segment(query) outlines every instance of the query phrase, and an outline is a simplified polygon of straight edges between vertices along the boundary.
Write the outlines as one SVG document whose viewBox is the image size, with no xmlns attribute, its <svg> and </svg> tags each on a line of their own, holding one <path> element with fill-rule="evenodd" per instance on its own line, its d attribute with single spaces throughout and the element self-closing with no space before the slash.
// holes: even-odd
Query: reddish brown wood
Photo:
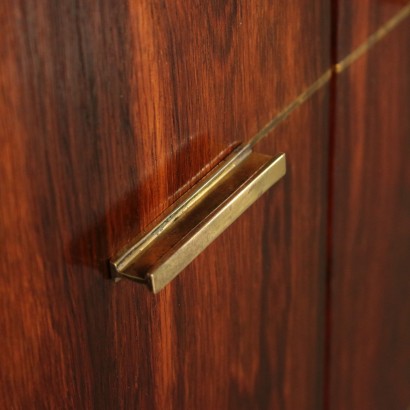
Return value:
<svg viewBox="0 0 410 410">
<path fill-rule="evenodd" d="M 290 160 L 290 175 L 157 298 L 144 289 L 124 281 L 116 286 L 107 279 L 107 259 L 242 140 L 248 139 L 328 67 L 329 17 L 327 1 L 252 1 L 201 2 L 119 1 L 18 0 L 0 3 L 0 143 L 0 236 L 2 251 L 0 266 L 1 408 L 241 408 L 256 403 L 258 407 L 315 408 L 320 402 L 321 370 L 321 304 L 323 237 L 317 226 L 323 223 L 326 99 L 292 122 L 273 143 L 271 151 L 287 148 Z M 314 162 L 310 146 L 318 147 L 320 162 Z"/>
<path fill-rule="evenodd" d="M 165 207 L 189 180 L 209 166 L 209 161 L 233 144 L 248 140 L 325 71 L 329 68 L 330 26 L 330 6 L 326 0 L 317 1 L 314 6 L 307 0 L 298 0 L 293 4 L 283 0 L 272 3 L 268 0 L 220 1 L 203 2 L 190 0 L 171 3 L 146 1 L 130 3 L 129 27 L 133 50 L 133 66 L 131 96 L 133 103 L 133 126 L 137 135 L 145 136 L 136 139 L 137 167 L 151 170 L 154 180 L 149 182 L 164 185 L 163 192 L 145 189 L 144 204 L 151 218 L 151 210 Z M 159 168 L 157 159 L 165 156 L 167 160 Z M 153 155 L 157 160 L 146 163 Z"/>
<path fill-rule="evenodd" d="M 342 0 L 336 0 L 331 3 L 333 5 L 335 38 L 337 38 L 337 44 L 335 44 L 335 49 L 337 60 L 344 58 L 369 38 L 372 34 L 400 12 L 405 6 L 409 4 L 409 0 L 362 0 L 358 1 Z"/>
<path fill-rule="evenodd" d="M 348 69 L 336 78 L 335 119 L 332 213 L 330 320 L 330 409 L 406 409 L 410 403 L 410 252 L 410 173 L 408 164 L 410 153 L 410 119 L 409 115 L 410 93 L 410 56 L 408 49 L 410 26 L 407 21 L 397 28 Z"/>
</svg>

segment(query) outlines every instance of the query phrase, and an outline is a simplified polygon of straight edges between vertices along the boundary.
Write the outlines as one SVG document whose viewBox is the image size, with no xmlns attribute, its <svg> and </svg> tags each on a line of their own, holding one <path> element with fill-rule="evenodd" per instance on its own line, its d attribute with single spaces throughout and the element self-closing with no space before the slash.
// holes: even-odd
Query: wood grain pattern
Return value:
<svg viewBox="0 0 410 410">
<path fill-rule="evenodd" d="M 0 239 L 3 253 L 0 264 L 1 408 L 178 408 L 243 407 L 255 401 L 261 409 L 275 403 L 284 408 L 315 406 L 319 401 L 320 377 L 312 376 L 312 366 L 320 366 L 320 277 L 316 277 L 322 254 L 310 251 L 320 245 L 321 235 L 299 237 L 299 225 L 306 229 L 306 235 L 321 221 L 323 163 L 315 165 L 307 150 L 309 143 L 322 145 L 326 108 L 303 120 L 311 122 L 312 131 L 301 143 L 295 138 L 308 128 L 297 121 L 290 154 L 311 173 L 302 175 L 297 171 L 268 198 L 202 256 L 176 283 L 155 298 L 139 287 L 125 282 L 115 286 L 107 278 L 106 260 L 234 147 L 237 142 L 249 138 L 328 67 L 329 16 L 327 1 L 270 1 L 178 2 L 143 1 L 119 2 L 112 0 L 86 1 L 18 0 L 0 3 L 0 71 Z M 302 186 L 310 178 L 316 181 L 316 190 L 297 193 L 293 186 Z M 287 208 L 292 198 L 305 203 L 304 208 Z M 295 254 L 302 256 L 308 267 L 293 261 Z M 261 245 L 275 241 L 272 251 Z M 239 248 L 244 259 L 235 259 Z"/>
<path fill-rule="evenodd" d="M 149 181 L 162 186 L 165 179 L 164 192 L 144 196 L 144 206 L 151 210 L 161 205 L 163 210 L 187 182 L 209 165 L 210 158 L 214 158 L 233 144 L 248 140 L 325 71 L 330 63 L 327 51 L 330 46 L 330 7 L 327 1 L 319 0 L 313 5 L 306 0 L 272 2 L 267 0 L 249 1 L 217 1 L 207 2 L 193 0 L 169 4 L 158 1 L 130 2 L 130 34 L 134 45 L 133 56 L 132 99 L 135 103 L 133 121 L 137 134 L 145 137 L 137 139 L 137 167 L 151 170 L 160 181 Z M 147 163 L 147 158 L 165 156 L 169 158 L 160 170 L 157 162 Z M 152 106 L 146 106 L 147 100 L 157 102 Z"/>
<path fill-rule="evenodd" d="M 408 164 L 410 152 L 410 119 L 409 115 L 410 91 L 408 40 L 410 36 L 410 26 L 407 20 L 336 79 L 335 122 L 332 210 L 333 218 L 332 232 L 330 338 L 330 409 L 407 409 L 410 404 L 410 274 L 410 173 Z"/>
<path fill-rule="evenodd" d="M 376 31 L 390 19 L 400 12 L 405 6 L 409 4 L 409 0 L 362 0 L 358 1 L 340 0 L 332 2 L 334 18 L 333 17 L 334 25 L 333 26 L 335 43 L 333 48 L 335 53 L 335 63 L 339 61 L 355 50 L 359 46 L 364 42 Z"/>
</svg>

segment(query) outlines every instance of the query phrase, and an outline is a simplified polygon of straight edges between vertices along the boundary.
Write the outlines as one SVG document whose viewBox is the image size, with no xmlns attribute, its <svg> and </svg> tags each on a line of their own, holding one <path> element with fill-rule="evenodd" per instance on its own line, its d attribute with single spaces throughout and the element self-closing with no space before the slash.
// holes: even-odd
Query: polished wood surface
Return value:
<svg viewBox="0 0 410 410">
<path fill-rule="evenodd" d="M 330 269 L 330 366 L 330 386 L 329 409 L 407 409 L 410 403 L 410 206 L 410 118 L 409 114 L 410 96 L 410 57 L 409 50 L 410 26 L 407 21 L 398 27 L 336 79 L 334 138 L 333 182 Z"/>
<path fill-rule="evenodd" d="M 239 144 L 248 140 L 339 60 L 350 53 L 407 4 L 405 0 L 346 2 L 314 1 L 147 1 L 20 1 L 0 3 L 0 242 L 2 250 L 0 265 L 0 409 L 36 408 L 159 409 L 273 409 L 402 409 L 409 406 L 409 326 L 410 176 L 407 165 L 410 152 L 408 24 L 404 23 L 305 102 L 254 148 L 267 154 L 287 153 L 288 175 L 252 207 L 156 297 L 144 288 L 124 280 L 115 285 L 108 277 L 108 260 Z"/>
<path fill-rule="evenodd" d="M 196 1 L 174 2 L 166 6 L 160 2 L 147 1 L 130 3 L 129 29 L 133 48 L 132 58 L 133 68 L 132 83 L 133 123 L 136 134 L 144 137 L 137 138 L 136 167 L 151 170 L 153 177 L 142 186 L 148 222 L 177 197 L 187 184 L 210 169 L 210 160 L 226 152 L 227 147 L 248 140 L 327 69 L 329 64 L 328 50 L 330 41 L 330 6 L 326 0 L 317 1 L 314 8 L 308 0 L 298 0 L 291 4 L 284 0 L 273 3 L 269 0 L 245 1 L 204 2 Z M 151 189 L 153 183 L 164 187 L 159 193 Z M 158 159 L 165 157 L 158 166 Z M 153 100 L 152 106 L 145 104 Z"/>
<path fill-rule="evenodd" d="M 316 228 L 323 222 L 326 100 L 303 117 L 304 122 L 292 122 L 292 136 L 281 137 L 292 158 L 290 176 L 197 260 L 177 281 L 156 298 L 132 283 L 114 284 L 108 280 L 107 260 L 240 142 L 248 139 L 328 68 L 329 6 L 325 0 L 312 4 L 308 0 L 268 2 L 149 2 L 21 0 L 1 3 L 0 75 L 0 237 L 2 249 L 0 288 L 1 379 L 0 408 L 181 408 L 244 407 L 255 402 L 261 408 L 275 404 L 284 408 L 314 407 L 320 402 L 321 332 L 322 230 Z M 318 146 L 319 161 L 314 163 L 310 145 Z"/>
<path fill-rule="evenodd" d="M 392 18 L 399 14 L 403 8 L 410 4 L 408 0 L 362 0 L 358 1 L 342 0 L 332 1 L 333 25 L 332 29 L 334 33 L 333 37 L 335 41 L 332 47 L 336 57 L 335 62 L 340 60 L 352 52 L 363 43 L 375 32 Z"/>
</svg>

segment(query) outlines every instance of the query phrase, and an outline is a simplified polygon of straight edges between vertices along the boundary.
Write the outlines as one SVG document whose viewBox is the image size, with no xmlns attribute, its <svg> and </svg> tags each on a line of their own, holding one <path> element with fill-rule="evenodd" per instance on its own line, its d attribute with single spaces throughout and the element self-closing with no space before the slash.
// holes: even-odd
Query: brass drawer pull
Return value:
<svg viewBox="0 0 410 410">
<path fill-rule="evenodd" d="M 111 260 L 111 271 L 114 279 L 127 278 L 147 285 L 156 294 L 173 279 L 200 253 L 253 203 L 286 173 L 286 161 L 285 154 L 281 154 L 274 158 L 253 152 L 250 146 L 239 148 L 167 210 L 155 221 L 124 251 Z"/>
</svg>

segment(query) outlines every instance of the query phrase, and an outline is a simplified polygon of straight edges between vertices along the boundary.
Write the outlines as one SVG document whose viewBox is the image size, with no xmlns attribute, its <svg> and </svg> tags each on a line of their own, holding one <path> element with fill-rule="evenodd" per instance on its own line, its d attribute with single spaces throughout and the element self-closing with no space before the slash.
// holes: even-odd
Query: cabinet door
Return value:
<svg viewBox="0 0 410 410">
<path fill-rule="evenodd" d="M 284 151 L 288 154 L 288 175 L 263 199 L 258 202 L 157 296 L 126 280 L 116 284 L 108 278 L 108 259 L 210 170 L 236 146 L 273 127 L 288 106 L 329 68 L 329 6 L 327 1 L 194 1 L 41 0 L 1 2 L 0 75 L 0 217 L 0 234 L 2 250 L 0 288 L 2 346 L 0 352 L 2 379 L 0 399 L 1 408 L 156 408 L 320 408 L 322 393 L 323 331 L 328 95 L 324 88 L 260 144 L 260 150 L 273 154 Z"/>
<path fill-rule="evenodd" d="M 408 16 L 341 73 L 335 78 L 332 191 L 331 210 L 332 217 L 331 236 L 329 307 L 330 305 L 330 336 L 329 409 L 406 409 L 410 403 L 410 252 L 410 170 L 409 166 L 410 144 L 410 56 L 409 51 L 410 25 Z M 342 19 L 341 36 L 356 38 L 360 23 L 349 25 Z M 399 6 L 401 2 L 380 4 L 380 16 Z M 393 27 L 404 14 L 400 10 L 393 18 Z M 409 6 L 404 11 L 409 14 Z"/>
</svg>

